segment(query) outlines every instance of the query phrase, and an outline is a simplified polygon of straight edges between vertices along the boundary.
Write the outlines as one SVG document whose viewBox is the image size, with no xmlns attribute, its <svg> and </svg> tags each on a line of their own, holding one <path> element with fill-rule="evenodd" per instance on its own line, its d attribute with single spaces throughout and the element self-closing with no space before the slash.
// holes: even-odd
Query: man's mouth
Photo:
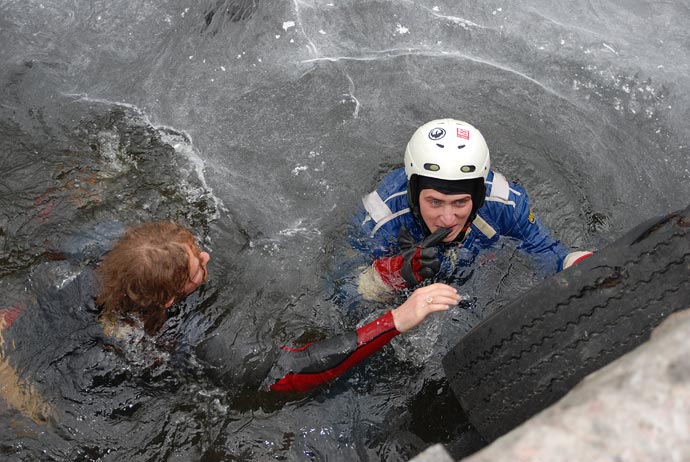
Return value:
<svg viewBox="0 0 690 462">
<path fill-rule="evenodd" d="M 447 236 L 443 239 L 443 242 L 448 242 L 452 241 L 455 237 L 456 232 L 458 229 L 458 225 L 453 225 L 455 226 L 439 226 L 438 229 L 450 229 L 450 231 Z"/>
</svg>

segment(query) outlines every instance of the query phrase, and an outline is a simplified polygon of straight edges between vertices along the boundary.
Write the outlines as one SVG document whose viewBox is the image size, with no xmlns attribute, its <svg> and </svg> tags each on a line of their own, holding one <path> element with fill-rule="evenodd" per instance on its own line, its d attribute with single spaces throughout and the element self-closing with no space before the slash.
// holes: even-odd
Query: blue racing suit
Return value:
<svg viewBox="0 0 690 462">
<path fill-rule="evenodd" d="M 478 211 L 463 240 L 440 245 L 441 263 L 438 278 L 450 278 L 458 270 L 469 266 L 482 249 L 490 248 L 503 236 L 515 239 L 518 243 L 518 249 L 523 250 L 531 256 L 537 269 L 547 275 L 561 271 L 569 251 L 564 245 L 551 237 L 549 231 L 538 219 L 530 209 L 529 201 L 526 191 L 520 186 L 509 183 L 501 173 L 491 171 L 486 181 L 486 195 L 484 204 Z M 360 232 L 350 241 L 354 248 L 369 255 L 374 259 L 395 255 L 401 251 L 398 246 L 398 236 L 401 228 L 406 227 L 416 242 L 422 241 L 428 232 L 420 219 L 411 212 L 407 197 L 407 177 L 404 169 L 400 168 L 388 174 L 375 191 L 362 198 L 363 205 L 355 216 L 355 225 Z"/>
</svg>

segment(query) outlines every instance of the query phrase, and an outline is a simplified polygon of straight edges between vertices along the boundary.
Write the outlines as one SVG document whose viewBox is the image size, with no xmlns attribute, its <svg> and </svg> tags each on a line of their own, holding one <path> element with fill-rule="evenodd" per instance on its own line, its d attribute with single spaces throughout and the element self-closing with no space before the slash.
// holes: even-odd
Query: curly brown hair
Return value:
<svg viewBox="0 0 690 462">
<path fill-rule="evenodd" d="M 135 315 L 144 323 L 145 332 L 150 335 L 154 335 L 166 320 L 166 305 L 170 300 L 183 297 L 182 289 L 189 276 L 189 258 L 186 246 L 197 249 L 196 240 L 190 231 L 179 225 L 171 222 L 155 222 L 141 225 L 128 229 L 103 258 L 97 270 L 101 281 L 101 290 L 96 302 L 104 307 L 100 315 L 112 321 L 119 321 Z"/>
</svg>

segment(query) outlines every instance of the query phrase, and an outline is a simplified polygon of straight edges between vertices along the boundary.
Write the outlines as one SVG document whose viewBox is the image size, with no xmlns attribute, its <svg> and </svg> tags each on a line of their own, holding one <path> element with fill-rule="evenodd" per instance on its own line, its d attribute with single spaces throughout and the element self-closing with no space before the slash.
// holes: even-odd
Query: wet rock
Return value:
<svg viewBox="0 0 690 462">
<path fill-rule="evenodd" d="M 442 445 L 438 444 L 428 448 L 424 451 L 412 459 L 411 458 L 411 462 L 452 462 L 453 460 L 447 452 Z"/>
</svg>

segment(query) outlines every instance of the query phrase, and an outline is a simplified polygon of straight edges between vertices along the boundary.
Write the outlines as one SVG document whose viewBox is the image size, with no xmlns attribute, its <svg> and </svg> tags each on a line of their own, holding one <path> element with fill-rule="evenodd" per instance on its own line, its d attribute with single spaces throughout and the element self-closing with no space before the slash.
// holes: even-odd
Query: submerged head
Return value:
<svg viewBox="0 0 690 462">
<path fill-rule="evenodd" d="M 460 236 L 464 228 L 474 217 L 478 209 L 483 205 L 486 189 L 484 183 L 490 170 L 490 159 L 488 147 L 481 133 L 473 126 L 465 122 L 453 119 L 439 119 L 424 124 L 416 130 L 407 145 L 404 162 L 408 181 L 408 201 L 414 214 L 422 219 L 429 232 L 434 232 L 440 227 L 449 227 L 453 230 L 443 241 L 450 242 Z"/>
<path fill-rule="evenodd" d="M 101 282 L 101 290 L 96 302 L 103 306 L 103 315 L 112 319 L 122 318 L 130 314 L 135 315 L 143 321 L 147 334 L 154 334 L 166 320 L 165 311 L 177 301 L 181 300 L 198 288 L 207 278 L 206 266 L 210 258 L 209 254 L 200 250 L 192 233 L 181 226 L 170 222 L 155 222 L 134 227 L 127 230 L 102 260 L 98 269 Z"/>
</svg>

